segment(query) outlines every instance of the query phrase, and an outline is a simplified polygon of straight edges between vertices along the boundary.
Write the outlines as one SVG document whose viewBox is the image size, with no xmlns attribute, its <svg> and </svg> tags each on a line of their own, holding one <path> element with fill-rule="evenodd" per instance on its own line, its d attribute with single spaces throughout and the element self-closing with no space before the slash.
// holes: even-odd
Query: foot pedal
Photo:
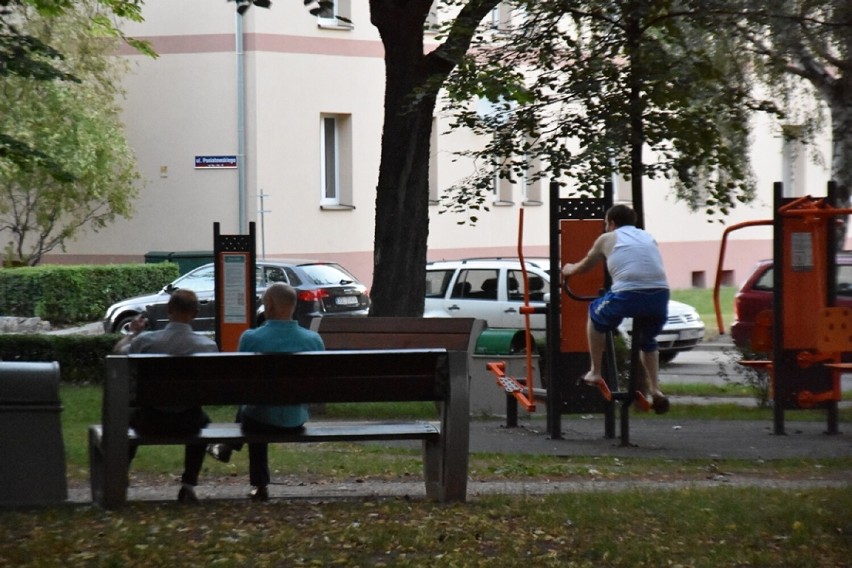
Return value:
<svg viewBox="0 0 852 568">
<path fill-rule="evenodd" d="M 637 407 L 640 411 L 645 412 L 649 412 L 652 407 L 651 403 L 643 393 L 639 391 L 635 391 L 634 396 Z"/>
</svg>

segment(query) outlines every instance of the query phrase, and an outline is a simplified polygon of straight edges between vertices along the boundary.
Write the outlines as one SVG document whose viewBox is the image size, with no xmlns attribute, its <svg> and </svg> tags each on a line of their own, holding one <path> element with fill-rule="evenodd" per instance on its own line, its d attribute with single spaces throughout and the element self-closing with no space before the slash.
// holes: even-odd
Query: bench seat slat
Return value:
<svg viewBox="0 0 852 568">
<path fill-rule="evenodd" d="M 308 422 L 302 432 L 294 433 L 244 433 L 238 423 L 212 423 L 200 431 L 198 437 L 170 436 L 155 436 L 147 435 L 139 438 L 131 428 L 128 432 L 128 441 L 140 445 L 180 445 L 196 443 L 202 444 L 231 442 L 302 443 L 344 441 L 352 441 L 423 440 L 436 439 L 441 435 L 438 422 L 409 422 L 405 423 L 387 422 Z M 103 432 L 101 425 L 91 425 L 90 429 L 94 435 L 94 440 L 101 440 Z"/>
</svg>

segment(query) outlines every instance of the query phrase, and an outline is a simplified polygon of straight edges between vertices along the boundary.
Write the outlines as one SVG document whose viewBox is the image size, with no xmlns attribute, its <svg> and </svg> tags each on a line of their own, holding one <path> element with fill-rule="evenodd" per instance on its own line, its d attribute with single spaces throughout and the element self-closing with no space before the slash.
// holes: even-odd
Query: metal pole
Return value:
<svg viewBox="0 0 852 568">
<path fill-rule="evenodd" d="M 266 210 L 264 206 L 264 198 L 268 195 L 261 190 L 259 194 L 260 203 L 259 216 L 260 214 L 261 235 L 261 240 L 262 244 L 261 251 L 261 255 L 262 259 L 266 260 L 265 249 L 265 213 L 271 212 L 270 210 Z"/>
<path fill-rule="evenodd" d="M 246 230 L 246 185 L 245 148 L 246 144 L 245 123 L 245 72 L 244 53 L 243 16 L 237 11 L 236 20 L 235 40 L 237 85 L 237 127 L 238 149 L 237 153 L 238 183 L 238 220 L 239 234 L 245 234 Z"/>
</svg>

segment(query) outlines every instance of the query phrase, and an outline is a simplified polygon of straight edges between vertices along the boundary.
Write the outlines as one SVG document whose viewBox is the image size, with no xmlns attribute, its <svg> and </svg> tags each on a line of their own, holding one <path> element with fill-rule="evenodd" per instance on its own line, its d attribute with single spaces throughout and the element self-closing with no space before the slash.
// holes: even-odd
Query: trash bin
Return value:
<svg viewBox="0 0 852 568">
<path fill-rule="evenodd" d="M 180 251 L 176 252 L 152 251 L 145 254 L 145 263 L 153 263 L 172 262 L 178 264 L 179 270 L 179 274 L 183 275 L 196 268 L 214 261 L 214 251 Z"/>
<path fill-rule="evenodd" d="M 60 417 L 62 408 L 59 396 L 59 364 L 55 362 L 0 362 L 0 458 L 0 506 L 25 506 L 55 504 L 67 500 L 66 464 Z"/>
<path fill-rule="evenodd" d="M 470 411 L 472 415 L 506 416 L 506 392 L 498 386 L 494 375 L 485 366 L 490 362 L 503 361 L 506 365 L 506 373 L 517 378 L 526 378 L 527 371 L 525 331 L 520 329 L 500 328 L 485 328 L 477 340 L 471 359 Z M 539 359 L 538 353 L 534 351 L 532 357 L 534 387 L 541 387 Z"/>
</svg>

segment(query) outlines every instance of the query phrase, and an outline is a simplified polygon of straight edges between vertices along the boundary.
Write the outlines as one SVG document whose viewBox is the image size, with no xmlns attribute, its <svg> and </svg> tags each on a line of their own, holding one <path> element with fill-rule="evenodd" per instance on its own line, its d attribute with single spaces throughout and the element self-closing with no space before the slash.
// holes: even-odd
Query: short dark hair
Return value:
<svg viewBox="0 0 852 568">
<path fill-rule="evenodd" d="M 617 227 L 626 226 L 636 226 L 637 216 L 634 210 L 626 204 L 616 204 L 607 210 L 605 217 L 607 221 L 612 221 Z"/>
<path fill-rule="evenodd" d="M 178 289 L 173 291 L 167 305 L 169 312 L 177 313 L 194 316 L 198 313 L 198 299 L 196 294 L 192 290 L 186 289 Z"/>
</svg>

